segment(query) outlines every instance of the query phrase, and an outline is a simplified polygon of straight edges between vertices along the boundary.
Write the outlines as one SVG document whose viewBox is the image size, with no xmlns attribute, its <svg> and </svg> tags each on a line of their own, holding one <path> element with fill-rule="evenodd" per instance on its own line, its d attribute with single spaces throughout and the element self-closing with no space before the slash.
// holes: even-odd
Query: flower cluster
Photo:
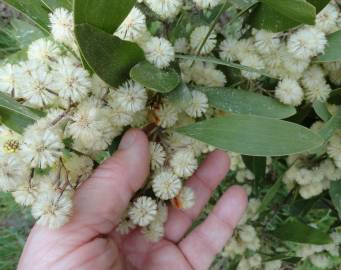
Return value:
<svg viewBox="0 0 341 270">
<path fill-rule="evenodd" d="M 289 169 L 286 173 L 283 179 L 289 190 L 293 189 L 297 184 L 299 187 L 299 193 L 305 200 L 321 194 L 324 190 L 328 190 L 332 181 L 338 181 L 341 177 L 341 165 L 338 161 L 341 157 L 340 147 L 341 135 L 338 130 L 330 139 L 325 147 L 319 151 L 319 155 L 311 155 L 307 154 L 303 155 L 294 155 L 287 158 Z M 311 128 L 318 131 L 321 128 L 322 122 L 316 122 Z"/>
<path fill-rule="evenodd" d="M 276 217 L 269 215 L 264 219 L 259 211 L 262 203 L 260 195 L 255 199 L 253 192 L 254 179 L 250 177 L 244 178 L 242 182 L 238 176 L 240 172 L 247 171 L 246 166 L 242 159 L 241 155 L 234 153 L 229 153 L 231 160 L 231 170 L 229 178 L 233 179 L 238 183 L 243 183 L 244 187 L 252 198 L 249 200 L 249 204 L 246 212 L 239 223 L 232 237 L 226 245 L 220 255 L 224 266 L 228 267 L 234 265 L 237 270 L 254 270 L 258 269 L 275 270 L 286 269 L 286 262 L 276 258 L 278 253 L 292 254 L 293 257 L 301 258 L 303 263 L 308 265 L 306 269 L 311 269 L 309 266 L 319 269 L 337 269 L 332 267 L 340 266 L 338 260 L 340 256 L 341 227 L 337 227 L 330 232 L 329 236 L 332 241 L 328 244 L 321 245 L 305 244 L 294 244 L 289 242 L 282 246 L 279 245 L 275 239 L 271 239 L 265 232 L 274 229 L 270 227 L 275 223 Z M 288 186 L 288 190 L 292 189 L 295 185 L 299 187 L 298 189 L 303 198 L 302 187 L 296 182 L 289 185 L 287 180 L 294 166 L 292 166 L 287 171 L 283 181 Z M 303 156 L 293 156 L 288 159 L 296 160 L 291 162 L 304 162 Z M 268 174 L 272 171 L 270 159 L 268 159 L 267 166 Z M 310 180 L 315 181 L 315 175 L 310 175 Z M 217 265 L 211 269 L 221 269 L 218 263 Z M 331 162 L 331 159 L 326 159 L 323 164 Z M 321 177 L 315 170 L 316 177 Z M 330 173 L 336 173 L 334 168 Z M 331 181 L 326 178 L 325 181 Z M 309 157 L 306 155 L 305 160 Z M 327 219 L 328 214 L 324 217 Z M 322 167 L 327 165 L 319 165 Z M 261 254 L 269 254 L 265 256 Z M 210 210 L 208 208 L 208 215 Z"/>
<path fill-rule="evenodd" d="M 49 15 L 52 38 L 40 38 L 28 46 L 26 58 L 14 64 L 8 63 L 0 66 L 0 92 L 12 97 L 31 113 L 40 115 L 20 134 L 2 125 L 0 131 L 0 190 L 11 193 L 19 204 L 31 207 L 33 215 L 39 224 L 57 229 L 67 223 L 72 214 L 72 198 L 77 189 L 112 150 L 122 134 L 129 127 L 142 128 L 148 136 L 151 161 L 149 178 L 130 204 L 117 227 L 118 233 L 125 234 L 139 226 L 143 234 L 151 241 L 159 241 L 163 236 L 169 205 L 184 210 L 191 208 L 195 203 L 195 192 L 186 185 L 186 180 L 195 173 L 203 156 L 215 149 L 211 146 L 175 132 L 173 128 L 221 115 L 226 113 L 210 106 L 207 95 L 202 91 L 190 89 L 185 106 L 166 95 L 153 91 L 131 79 L 118 86 L 109 86 L 95 74 L 91 74 L 83 65 L 74 34 L 73 13 L 63 8 L 57 8 Z M 220 0 L 140 0 L 113 34 L 120 39 L 135 43 L 144 51 L 146 60 L 162 71 L 174 65 L 181 74 L 182 81 L 188 85 L 214 87 L 233 86 L 252 86 L 252 90 L 274 97 L 284 104 L 297 107 L 301 105 L 327 101 L 334 86 L 341 86 L 341 62 L 316 63 L 312 60 L 327 49 L 327 35 L 341 28 L 340 10 L 334 1 L 327 5 L 317 17 L 315 26 L 304 25 L 288 32 L 274 33 L 242 26 L 233 34 L 225 32 L 222 21 L 212 28 L 207 25 L 192 25 L 185 27 L 188 34 L 171 39 L 169 26 L 179 18 L 181 12 L 209 12 L 220 4 Z M 287 164 L 290 168 L 282 179 L 290 191 L 296 189 L 304 200 L 313 197 L 328 189 L 331 182 L 341 179 L 341 134 L 337 131 L 317 155 L 309 153 L 287 157 Z M 255 224 L 259 217 L 260 199 L 252 198 L 247 212 L 232 239 L 224 249 L 223 256 L 232 260 L 239 258 L 237 269 L 281 269 L 281 260 L 264 261 L 260 253 L 269 246 L 262 244 L 263 239 Z M 297 252 L 317 266 L 326 265 L 328 254 L 336 255 L 335 246 L 340 243 L 340 234 L 336 232 L 332 235 L 333 247 L 303 247 Z M 239 154 L 231 153 L 231 168 L 235 173 L 236 183 L 243 184 L 250 195 L 256 176 L 247 168 Z M 243 67 L 237 84 L 233 83 L 217 64 L 185 58 L 186 53 L 197 56 L 219 56 L 220 60 Z M 264 86 L 262 73 L 277 78 L 271 87 Z M 158 19 L 158 29 L 152 31 L 149 19 L 152 15 Z M 267 172 L 270 172 L 273 159 L 267 158 Z M 318 121 L 312 127 L 316 132 L 322 127 Z M 334 115 L 336 108 L 328 105 L 329 111 Z"/>
<path fill-rule="evenodd" d="M 88 177 L 95 166 L 103 160 L 97 160 L 122 133 L 128 126 L 144 128 L 150 137 L 151 173 L 150 179 L 143 189 L 142 194 L 153 192 L 153 196 L 142 195 L 132 202 L 117 230 L 124 234 L 136 226 L 143 227 L 143 232 L 151 241 L 158 241 L 163 235 L 163 225 L 167 218 L 166 201 L 180 209 L 188 209 L 195 204 L 195 193 L 189 188 L 184 186 L 184 181 L 194 173 L 198 166 L 198 156 L 214 149 L 209 146 L 165 129 L 182 123 L 193 122 L 208 110 L 208 101 L 206 95 L 197 91 L 192 93 L 192 100 L 184 110 L 167 100 L 154 94 L 135 81 L 129 80 L 116 88 L 110 87 L 96 75 L 92 75 L 82 67 L 73 32 L 73 14 L 62 8 L 57 8 L 50 16 L 52 39 L 42 38 L 32 42 L 27 51 L 27 59 L 15 64 L 6 64 L 0 68 L 0 91 L 9 95 L 25 106 L 45 115 L 19 134 L 1 125 L 0 185 L 1 191 L 10 192 L 18 203 L 32 208 L 32 214 L 39 224 L 53 228 L 57 228 L 65 224 L 72 214 L 72 198 L 75 191 Z M 155 65 L 161 68 L 167 66 L 174 58 L 174 50 L 172 45 L 163 38 L 150 37 L 144 44 L 146 55 Z M 135 7 L 115 34 L 123 38 L 134 39 L 146 29 L 145 16 Z M 158 54 L 165 54 L 167 59 Z"/>
</svg>

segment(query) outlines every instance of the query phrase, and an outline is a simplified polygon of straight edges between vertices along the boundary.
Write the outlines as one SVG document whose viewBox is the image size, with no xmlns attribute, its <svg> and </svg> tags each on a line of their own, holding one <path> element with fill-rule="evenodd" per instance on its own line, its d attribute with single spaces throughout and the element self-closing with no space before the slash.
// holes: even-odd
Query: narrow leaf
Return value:
<svg viewBox="0 0 341 270">
<path fill-rule="evenodd" d="M 214 57 L 195 56 L 193 55 L 184 55 L 178 54 L 177 53 L 176 58 L 189 60 L 203 62 L 211 63 L 215 64 L 229 67 L 249 72 L 253 72 L 258 73 L 267 77 L 276 79 L 278 79 L 273 76 L 267 73 L 263 70 L 261 70 L 249 67 L 235 63 L 229 62 L 224 61 Z"/>
<path fill-rule="evenodd" d="M 5 0 L 6 4 L 7 3 L 25 15 L 41 28 L 43 30 L 49 33 L 49 29 L 48 24 L 49 26 L 48 10 L 43 7 L 43 5 L 40 0 Z"/>
<path fill-rule="evenodd" d="M 255 115 L 281 119 L 288 118 L 296 113 L 296 109 L 293 107 L 287 106 L 272 98 L 259 94 L 248 91 L 241 90 L 237 89 L 227 88 L 219 88 L 199 87 L 195 87 L 195 89 L 204 92 L 207 96 L 211 105 L 216 108 L 222 110 L 226 112 L 231 112 L 241 114 Z"/>
<path fill-rule="evenodd" d="M 233 115 L 212 119 L 192 124 L 188 126 L 178 128 L 176 131 L 183 134 L 194 138 L 221 149 L 225 150 L 253 156 L 283 156 L 305 152 L 311 149 L 315 149 L 323 144 L 323 140 L 321 137 L 305 127 L 292 123 L 280 120 L 256 116 L 246 115 Z"/>
<path fill-rule="evenodd" d="M 156 67 L 148 62 L 147 61 L 143 61 L 132 68 L 130 72 L 130 77 L 152 91 L 163 93 L 167 93 L 173 90 L 178 86 L 181 81 L 180 77 L 177 72 L 173 69 L 161 70 Z"/>
<path fill-rule="evenodd" d="M 277 181 L 273 184 L 273 186 L 269 189 L 267 193 L 263 199 L 263 200 L 258 210 L 258 213 L 260 213 L 264 211 L 272 201 L 274 199 L 280 188 L 282 183 L 282 177 L 278 177 Z"/>
<path fill-rule="evenodd" d="M 258 194 L 261 180 L 264 180 L 266 172 L 266 157 L 259 157 L 249 156 L 243 155 L 242 158 L 247 168 L 254 174 L 255 178 L 254 182 L 254 186 L 256 193 L 257 194 Z"/>
<path fill-rule="evenodd" d="M 320 102 L 318 101 L 314 103 L 313 106 L 315 113 L 325 122 L 327 122 L 332 116 L 330 112 L 329 112 L 327 108 L 326 103 Z"/>
<path fill-rule="evenodd" d="M 92 70 L 96 72 L 99 77 L 110 85 L 116 86 L 124 81 L 128 77 L 130 69 L 138 62 L 144 59 L 143 51 L 136 45 L 132 43 L 124 41 L 97 28 L 87 24 L 80 24 L 82 25 L 77 25 L 75 31 L 79 46 L 82 53 Z"/>
<path fill-rule="evenodd" d="M 284 241 L 289 241 L 299 243 L 313 244 L 320 245 L 327 244 L 331 242 L 329 235 L 320 230 L 316 229 L 305 224 L 296 219 L 291 219 L 285 223 L 275 230 L 272 234 L 278 238 Z"/>
<path fill-rule="evenodd" d="M 316 58 L 315 62 L 330 62 L 337 61 L 341 60 L 341 49 L 340 51 L 341 43 L 341 30 L 338 31 L 333 33 L 329 35 L 328 34 L 327 40 L 328 38 L 328 44 L 325 50 L 325 53 L 321 55 Z"/>
<path fill-rule="evenodd" d="M 188 104 L 192 99 L 192 95 L 186 84 L 182 83 L 174 90 L 166 95 L 167 99 L 174 104 L 184 110 L 187 108 Z"/>
<path fill-rule="evenodd" d="M 4 110 L 13 112 L 14 113 L 33 120 L 38 120 L 40 117 L 29 109 L 18 102 L 14 99 L 12 98 L 8 95 L 1 92 L 0 93 L 0 108 L 4 109 Z"/>
<path fill-rule="evenodd" d="M 331 183 L 331 187 L 330 185 L 329 193 L 331 197 L 333 203 L 339 214 L 340 220 L 341 218 L 341 180 L 338 181 L 332 182 Z"/>
<path fill-rule="evenodd" d="M 330 97 L 328 100 L 328 103 L 337 105 L 341 105 L 341 88 L 337 89 L 336 89 L 331 92 Z"/>
<path fill-rule="evenodd" d="M 15 100 L 9 96 L 5 94 L 0 92 L 0 118 L 1 122 L 11 129 L 19 133 L 23 133 L 24 129 L 28 126 L 33 124 L 37 120 L 41 117 L 38 114 L 26 107 L 22 105 Z"/>
<path fill-rule="evenodd" d="M 337 130 L 341 128 L 341 109 L 339 109 L 336 115 L 329 119 L 328 122 L 327 121 L 319 132 L 320 136 L 326 141 L 328 141 L 332 136 L 335 132 Z"/>
</svg>

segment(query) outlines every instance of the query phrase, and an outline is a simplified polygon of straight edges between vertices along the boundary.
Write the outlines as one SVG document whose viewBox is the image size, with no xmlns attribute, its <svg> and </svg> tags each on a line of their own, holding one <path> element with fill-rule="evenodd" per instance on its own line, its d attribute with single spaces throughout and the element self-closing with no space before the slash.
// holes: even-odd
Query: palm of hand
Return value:
<svg viewBox="0 0 341 270">
<path fill-rule="evenodd" d="M 34 227 L 27 242 L 19 264 L 18 269 L 47 270 L 69 270 L 74 269 L 81 270 L 134 269 L 157 270 L 178 269 L 208 269 L 214 257 L 221 249 L 232 233 L 246 207 L 246 194 L 240 187 L 233 187 L 225 193 L 209 217 L 191 233 L 184 237 L 192 223 L 208 200 L 212 191 L 226 174 L 228 169 L 228 160 L 225 154 L 219 151 L 212 153 L 191 179 L 185 183 L 195 191 L 197 199 L 194 207 L 186 212 L 173 208 L 169 208 L 169 219 L 165 226 L 165 238 L 157 243 L 149 242 L 137 229 L 125 236 L 121 236 L 115 232 L 115 228 L 131 197 L 142 185 L 147 176 L 149 169 L 148 141 L 143 133 L 137 130 L 131 130 L 124 137 L 117 153 L 94 172 L 93 176 L 78 190 L 75 196 L 74 214 L 70 223 L 59 229 L 54 231 L 38 226 Z"/>
</svg>

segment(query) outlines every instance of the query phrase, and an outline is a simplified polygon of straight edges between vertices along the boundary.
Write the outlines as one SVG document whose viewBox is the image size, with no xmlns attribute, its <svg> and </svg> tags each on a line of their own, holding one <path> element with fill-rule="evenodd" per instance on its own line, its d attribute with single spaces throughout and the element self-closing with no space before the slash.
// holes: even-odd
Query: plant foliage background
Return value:
<svg viewBox="0 0 341 270">
<path fill-rule="evenodd" d="M 6 0 L 17 12 L 1 5 L 0 68 L 26 60 L 33 41 L 43 39 L 52 40 L 49 14 L 61 7 L 74 13 L 74 38 L 77 44 L 60 41 L 61 54 L 76 57 L 90 76 L 96 77 L 97 92 L 92 94 L 106 101 L 106 92 L 109 87 L 117 88 L 128 79 L 132 79 L 148 90 L 148 114 L 144 119 L 126 124 L 102 149 L 87 153 L 74 146 L 74 137 L 63 137 L 63 150 L 60 158 L 66 162 L 77 156 L 91 156 L 90 170 L 113 153 L 123 130 L 130 126 L 143 127 L 153 142 L 163 144 L 163 137 L 175 133 L 192 137 L 181 137 L 180 143 L 192 145 L 200 141 L 200 154 L 195 157 L 200 162 L 208 151 L 215 147 L 229 151 L 231 158 L 231 172 L 215 192 L 197 224 L 207 215 L 214 204 L 230 185 L 239 184 L 244 185 L 250 197 L 249 209 L 233 237 L 213 264 L 211 269 L 314 269 L 341 269 L 341 132 L 340 88 L 341 82 L 341 31 L 340 2 L 325 0 L 263 0 L 195 1 L 186 1 L 171 18 L 149 5 L 141 1 L 89 0 L 26 0 Z M 15 152 L 21 143 L 21 134 L 27 133 L 27 129 L 45 117 L 48 106 L 31 102 L 3 89 L 0 93 L 0 113 L 2 124 L 0 143 L 3 151 Z M 22 209 L 16 206 L 10 194 L 0 193 L 0 269 L 13 269 L 33 220 L 29 215 L 29 209 Z M 152 57 L 145 40 L 134 40 L 134 35 L 115 33 L 134 6 L 140 9 L 147 18 L 146 30 L 151 36 L 167 38 L 176 52 L 165 66 Z M 47 177 L 54 169 L 49 166 L 31 166 L 34 176 Z M 81 100 L 65 94 L 73 102 L 59 105 L 67 114 L 79 105 Z M 171 124 L 174 106 L 182 111 L 177 124 Z M 205 95 L 193 108 L 195 92 Z M 175 172 L 184 169 L 174 161 L 171 166 Z M 179 202 L 181 198 L 175 196 L 164 201 Z M 64 119 L 54 114 L 55 125 Z M 178 173 L 177 177 L 183 180 L 190 175 Z M 147 185 L 143 191 L 147 192 L 156 188 Z M 34 216 L 43 223 L 44 214 Z M 149 236 L 155 237 L 152 228 L 148 228 Z M 283 49 L 286 45 L 296 58 Z M 166 152 L 171 160 L 174 152 Z M 71 192 L 66 185 L 63 192 Z M 336 19 L 330 19 L 336 11 Z M 17 202 L 21 198 L 13 194 Z"/>
</svg>

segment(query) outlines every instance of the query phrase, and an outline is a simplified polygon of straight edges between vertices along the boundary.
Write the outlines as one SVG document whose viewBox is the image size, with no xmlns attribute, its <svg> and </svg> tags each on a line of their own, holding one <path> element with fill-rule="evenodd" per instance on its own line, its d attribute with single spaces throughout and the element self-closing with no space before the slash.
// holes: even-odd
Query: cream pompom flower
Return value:
<svg viewBox="0 0 341 270">
<path fill-rule="evenodd" d="M 301 186 L 299 190 L 299 192 L 302 197 L 302 198 L 307 199 L 311 198 L 320 194 L 323 192 L 323 186 L 322 182 L 316 182 L 318 183 L 313 183 L 306 185 Z"/>
<path fill-rule="evenodd" d="M 146 196 L 141 196 L 134 201 L 132 206 L 130 207 L 128 211 L 128 215 L 132 222 L 137 225 L 144 227 L 148 225 L 154 220 L 157 213 L 157 205 L 155 201 L 151 198 Z"/>
<path fill-rule="evenodd" d="M 139 9 L 135 7 L 133 7 L 133 8 L 130 12 L 126 18 L 119 27 L 114 34 L 118 37 L 123 40 L 132 41 L 136 41 L 141 38 L 142 35 L 147 32 L 146 19 L 146 17 Z"/>
<path fill-rule="evenodd" d="M 24 181 L 28 180 L 30 172 L 26 164 L 22 162 L 18 155 L 8 154 L 1 155 L 0 156 L 0 191 L 11 191 L 13 190 Z"/>
<path fill-rule="evenodd" d="M 128 215 L 128 211 L 127 209 L 121 218 L 119 224 L 117 225 L 116 230 L 119 234 L 124 235 L 128 234 L 131 230 L 133 230 L 136 226 L 131 220 Z"/>
<path fill-rule="evenodd" d="M 6 65 L 0 68 L 0 92 L 4 92 L 8 94 L 16 94 L 15 91 L 17 79 L 16 75 L 17 73 L 16 71 L 17 67 L 16 65 L 8 64 L 6 64 Z"/>
<path fill-rule="evenodd" d="M 308 59 L 313 57 L 319 54 L 324 52 L 325 47 L 327 43 L 327 40 L 325 34 L 316 28 L 310 27 L 305 27 L 300 29 L 291 35 L 288 40 L 288 50 L 291 54 L 297 58 L 302 59 Z"/>
<path fill-rule="evenodd" d="M 60 134 L 54 130 L 48 129 L 40 132 L 33 133 L 29 132 L 25 132 L 21 149 L 21 153 L 24 160 L 29 163 L 32 168 L 38 167 L 43 169 L 53 165 L 62 155 L 62 150 L 64 147 Z"/>
<path fill-rule="evenodd" d="M 80 140 L 84 144 L 90 147 L 96 140 L 96 139 L 100 138 L 105 128 L 109 124 L 104 120 L 106 120 L 105 115 L 103 109 L 99 107 L 95 100 L 91 99 L 82 102 L 79 106 L 77 110 L 70 118 L 71 121 L 67 124 L 66 129 L 66 133 L 71 136 L 75 140 Z"/>
<path fill-rule="evenodd" d="M 162 145 L 158 143 L 154 142 L 152 142 L 149 144 L 149 148 L 151 159 L 151 169 L 154 170 L 161 168 L 164 164 L 166 159 L 166 153 Z"/>
<path fill-rule="evenodd" d="M 207 110 L 209 106 L 208 104 L 208 100 L 207 96 L 203 93 L 199 91 L 191 91 L 192 99 L 186 108 L 186 113 L 190 116 L 196 118 L 203 116 L 203 115 Z"/>
<path fill-rule="evenodd" d="M 179 209 L 183 209 L 184 210 L 189 209 L 193 207 L 195 203 L 195 194 L 193 190 L 189 187 L 183 187 L 177 196 L 173 199 L 172 200 L 172 205 L 177 208 Z"/>
<path fill-rule="evenodd" d="M 50 64 L 52 60 L 53 61 L 54 61 L 61 56 L 61 51 L 57 45 L 52 41 L 44 38 L 42 38 L 33 42 L 29 47 L 27 53 L 29 61 L 30 60 L 35 60 L 40 62 L 44 64 Z"/>
<path fill-rule="evenodd" d="M 189 46 L 188 42 L 186 38 L 179 38 L 175 41 L 174 45 L 174 49 L 176 53 L 181 53 L 185 54 L 188 53 L 189 47 Z"/>
<path fill-rule="evenodd" d="M 317 101 L 322 102 L 326 102 L 329 97 L 332 90 L 329 84 L 324 80 L 318 84 L 313 86 L 313 87 L 305 89 L 305 96 L 306 100 L 312 103 L 316 102 Z"/>
<path fill-rule="evenodd" d="M 57 65 L 54 66 L 55 69 L 52 72 L 52 76 L 54 77 L 54 81 L 51 85 L 51 89 L 57 92 L 59 96 L 67 101 L 71 100 L 71 102 L 78 102 L 82 100 L 86 96 L 90 90 L 91 84 L 91 80 L 88 72 L 84 68 L 80 67 L 74 65 L 72 59 L 64 57 L 59 60 Z"/>
<path fill-rule="evenodd" d="M 110 115 L 111 121 L 114 126 L 125 126 L 131 124 L 133 120 L 133 115 L 135 115 L 131 112 L 128 112 L 126 107 L 125 107 L 120 103 L 118 101 L 116 97 L 116 93 L 114 91 L 109 94 L 107 101 L 111 109 Z"/>
<path fill-rule="evenodd" d="M 221 42 L 219 46 L 219 51 L 220 49 L 219 55 L 221 59 L 226 61 L 231 62 L 237 60 L 236 51 L 238 47 L 237 46 L 237 40 L 233 38 L 228 38 Z"/>
<path fill-rule="evenodd" d="M 157 174 L 153 177 L 152 186 L 155 195 L 163 200 L 168 200 L 173 198 L 178 195 L 179 191 L 181 190 L 182 184 L 181 180 L 173 173 L 169 170 L 162 170 L 161 172 Z"/>
<path fill-rule="evenodd" d="M 336 30 L 337 28 L 337 21 L 339 17 L 339 12 L 338 8 L 334 5 L 333 4 L 329 4 L 317 15 L 316 20 L 316 27 L 320 30 L 327 34 L 332 32 Z"/>
<path fill-rule="evenodd" d="M 150 241 L 153 242 L 157 242 L 161 240 L 165 233 L 165 229 L 163 224 L 158 222 L 152 222 L 152 223 L 145 227 L 143 227 L 141 231 L 144 236 Z"/>
<path fill-rule="evenodd" d="M 63 43 L 72 47 L 74 42 L 75 42 L 74 39 L 73 30 L 74 32 L 73 14 L 67 10 L 63 8 L 58 8 L 53 11 L 53 13 L 49 14 L 49 19 L 51 24 L 50 26 L 52 35 L 54 39 L 58 42 L 59 42 Z"/>
<path fill-rule="evenodd" d="M 21 205 L 26 206 L 31 206 L 40 195 L 39 192 L 39 179 L 35 177 L 34 177 L 30 180 L 21 181 L 21 182 L 12 193 L 13 196 L 16 202 Z"/>
<path fill-rule="evenodd" d="M 276 89 L 275 90 L 275 94 L 276 98 L 280 100 L 283 103 L 287 105 L 296 106 L 300 105 L 302 102 L 304 97 L 304 93 L 303 90 L 296 80 L 288 79 L 282 79 L 284 80 L 280 81 Z"/>
<path fill-rule="evenodd" d="M 72 200 L 70 194 L 64 194 L 60 197 L 60 193 L 54 192 L 56 193 L 49 193 L 38 197 L 38 198 L 34 203 L 32 207 L 32 214 L 37 220 L 37 224 L 51 228 L 49 229 L 54 229 L 58 228 L 62 226 L 68 222 L 72 213 Z"/>
<path fill-rule="evenodd" d="M 120 104 L 127 112 L 131 112 L 134 113 L 140 111 L 144 109 L 147 101 L 147 96 L 146 91 L 142 85 L 131 80 L 129 80 L 119 87 L 114 93 L 114 98 L 116 98 L 116 102 Z"/>
<path fill-rule="evenodd" d="M 281 42 L 279 38 L 278 39 L 278 34 L 266 31 L 267 30 L 258 30 L 254 32 L 255 43 L 255 47 L 257 51 L 261 54 L 270 54 L 279 49 L 281 44 Z"/>
<path fill-rule="evenodd" d="M 325 75 L 323 70 L 320 66 L 316 65 L 311 65 L 303 74 L 301 80 L 302 86 L 307 89 L 313 88 L 316 86 L 315 85 L 319 84 L 324 81 L 325 81 Z"/>
<path fill-rule="evenodd" d="M 157 67 L 161 69 L 168 67 L 171 62 L 175 59 L 175 53 L 174 49 L 172 45 L 169 41 L 164 38 L 153 37 L 143 45 L 144 48 L 146 59 Z"/>
<path fill-rule="evenodd" d="M 145 2 L 149 8 L 162 18 L 164 19 L 171 18 L 175 17 L 179 12 L 183 4 L 183 0 L 145 0 Z"/>
<path fill-rule="evenodd" d="M 31 76 L 27 76 L 20 81 L 20 86 L 21 91 L 20 92 L 22 96 L 26 99 L 26 103 L 34 107 L 42 108 L 52 104 L 57 100 L 58 94 L 50 90 L 53 79 L 50 73 L 46 70 L 38 70 L 31 72 Z"/>
<path fill-rule="evenodd" d="M 160 108 L 155 111 L 156 117 L 158 118 L 156 122 L 158 125 L 164 128 L 168 128 L 174 126 L 178 120 L 178 109 L 172 104 L 168 102 L 163 102 L 165 103 L 161 105 Z"/>
<path fill-rule="evenodd" d="M 170 160 L 170 165 L 173 170 L 177 176 L 181 177 L 188 177 L 192 175 L 197 168 L 198 166 L 198 162 L 193 151 L 189 148 L 184 148 L 186 149 L 181 149 L 175 152 Z"/>
<path fill-rule="evenodd" d="M 221 0 L 193 0 L 194 2 L 199 8 L 204 9 L 213 8 L 220 4 L 223 1 Z"/>
<path fill-rule="evenodd" d="M 249 54 L 244 56 L 241 62 L 242 65 L 256 69 L 260 70 L 264 69 L 265 65 L 262 59 L 256 54 Z M 242 70 L 242 75 L 246 78 L 250 80 L 255 80 L 261 77 L 261 74 L 256 72 Z"/>
<path fill-rule="evenodd" d="M 202 46 L 200 54 L 204 54 L 202 55 L 209 54 L 214 49 L 217 43 L 216 34 L 215 32 L 211 32 L 208 37 L 206 42 L 205 39 L 210 29 L 208 26 L 201 26 L 196 28 L 195 28 L 190 37 L 190 45 L 192 49 L 194 52 L 198 52 L 200 48 Z M 205 42 L 203 46 L 202 45 L 204 41 Z"/>
</svg>

